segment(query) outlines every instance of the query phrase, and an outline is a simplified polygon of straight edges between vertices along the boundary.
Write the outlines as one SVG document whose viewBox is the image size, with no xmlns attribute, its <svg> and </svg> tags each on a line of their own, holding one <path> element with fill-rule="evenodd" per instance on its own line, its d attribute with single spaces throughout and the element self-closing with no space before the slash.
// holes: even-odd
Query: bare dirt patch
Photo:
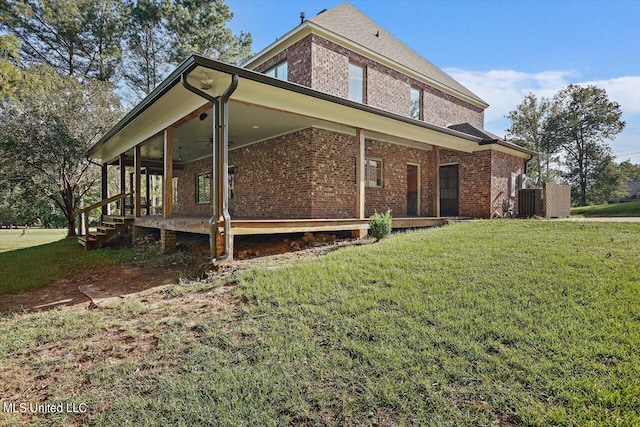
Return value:
<svg viewBox="0 0 640 427">
<path fill-rule="evenodd" d="M 176 283 L 180 274 L 180 269 L 167 267 L 159 268 L 155 266 L 135 266 L 115 264 L 111 265 L 91 267 L 71 277 L 60 279 L 40 289 L 12 294 L 3 295 L 0 301 L 0 312 L 17 311 L 29 312 L 47 310 L 58 307 L 75 305 L 85 303 L 90 303 L 92 299 L 96 302 L 104 298 L 115 297 L 135 293 L 157 286 L 170 283 Z"/>
<path fill-rule="evenodd" d="M 180 278 L 192 279 L 202 277 L 206 271 L 211 269 L 208 257 L 208 240 L 197 237 L 192 239 L 186 239 L 179 244 L 185 251 L 177 255 L 175 259 L 153 264 L 113 264 L 88 268 L 71 277 L 62 278 L 40 289 L 2 295 L 0 302 L 0 312 L 34 312 L 84 304 L 93 307 L 111 298 L 117 298 L 147 290 L 162 285 L 178 283 Z M 271 236 L 252 236 L 237 240 L 234 253 L 235 260 L 231 270 L 243 269 L 264 265 L 270 268 L 292 265 L 296 260 L 317 257 L 346 245 L 358 244 L 362 242 L 333 234 L 306 234 Z M 146 242 L 145 245 L 153 245 L 157 242 Z"/>
</svg>

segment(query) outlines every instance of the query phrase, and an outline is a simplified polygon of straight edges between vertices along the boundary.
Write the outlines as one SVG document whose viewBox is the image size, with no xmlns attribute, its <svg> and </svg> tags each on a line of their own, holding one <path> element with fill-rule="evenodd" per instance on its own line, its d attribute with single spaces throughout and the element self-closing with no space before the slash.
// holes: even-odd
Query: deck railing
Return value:
<svg viewBox="0 0 640 427">
<path fill-rule="evenodd" d="M 89 226 L 89 213 L 94 210 L 108 204 L 116 201 L 121 200 L 134 194 L 134 191 L 126 193 L 122 193 L 103 200 L 87 207 L 78 210 L 74 212 L 74 216 L 79 216 L 78 228 L 77 233 L 78 236 L 84 236 L 88 232 Z"/>
</svg>

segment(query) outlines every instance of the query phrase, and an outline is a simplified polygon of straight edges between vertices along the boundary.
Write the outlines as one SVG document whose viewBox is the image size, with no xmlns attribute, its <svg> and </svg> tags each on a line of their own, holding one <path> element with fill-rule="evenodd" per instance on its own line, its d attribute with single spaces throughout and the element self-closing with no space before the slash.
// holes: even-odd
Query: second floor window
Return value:
<svg viewBox="0 0 640 427">
<path fill-rule="evenodd" d="M 288 65 L 287 61 L 284 61 L 266 71 L 265 74 L 268 76 L 277 78 L 283 80 L 288 80 Z"/>
<path fill-rule="evenodd" d="M 419 120 L 423 120 L 422 114 L 422 110 L 421 93 L 420 89 L 411 86 L 410 93 L 410 112 L 411 118 Z"/>
<path fill-rule="evenodd" d="M 364 67 L 354 63 L 349 63 L 349 70 L 348 93 L 348 99 L 354 101 L 364 103 L 364 98 L 365 76 L 365 72 Z"/>
</svg>

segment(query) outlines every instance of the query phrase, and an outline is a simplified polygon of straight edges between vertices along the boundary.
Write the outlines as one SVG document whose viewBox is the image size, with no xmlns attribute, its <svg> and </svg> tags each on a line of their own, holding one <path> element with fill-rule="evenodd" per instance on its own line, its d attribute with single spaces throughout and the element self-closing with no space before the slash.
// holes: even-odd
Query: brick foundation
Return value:
<svg viewBox="0 0 640 427">
<path fill-rule="evenodd" d="M 224 252 L 224 234 L 221 232 L 216 232 L 215 236 L 216 252 L 216 257 L 221 256 Z M 234 237 L 233 234 L 230 234 L 229 239 L 229 255 L 227 259 L 222 261 L 216 262 L 216 266 L 224 266 L 230 264 L 233 260 Z"/>
<path fill-rule="evenodd" d="M 170 254 L 176 252 L 176 232 L 171 230 L 161 229 L 160 232 L 160 238 L 161 252 L 164 254 Z"/>
</svg>

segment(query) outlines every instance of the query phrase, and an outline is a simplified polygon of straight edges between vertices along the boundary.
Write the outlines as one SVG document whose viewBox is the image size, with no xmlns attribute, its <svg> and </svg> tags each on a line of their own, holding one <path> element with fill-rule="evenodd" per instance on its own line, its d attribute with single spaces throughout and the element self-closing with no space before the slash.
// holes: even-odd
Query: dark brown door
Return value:
<svg viewBox="0 0 640 427">
<path fill-rule="evenodd" d="M 418 165 L 407 165 L 407 216 L 418 216 Z"/>
<path fill-rule="evenodd" d="M 439 171 L 440 208 L 440 216 L 459 216 L 458 187 L 458 165 L 448 165 L 446 166 L 440 166 Z"/>
</svg>

